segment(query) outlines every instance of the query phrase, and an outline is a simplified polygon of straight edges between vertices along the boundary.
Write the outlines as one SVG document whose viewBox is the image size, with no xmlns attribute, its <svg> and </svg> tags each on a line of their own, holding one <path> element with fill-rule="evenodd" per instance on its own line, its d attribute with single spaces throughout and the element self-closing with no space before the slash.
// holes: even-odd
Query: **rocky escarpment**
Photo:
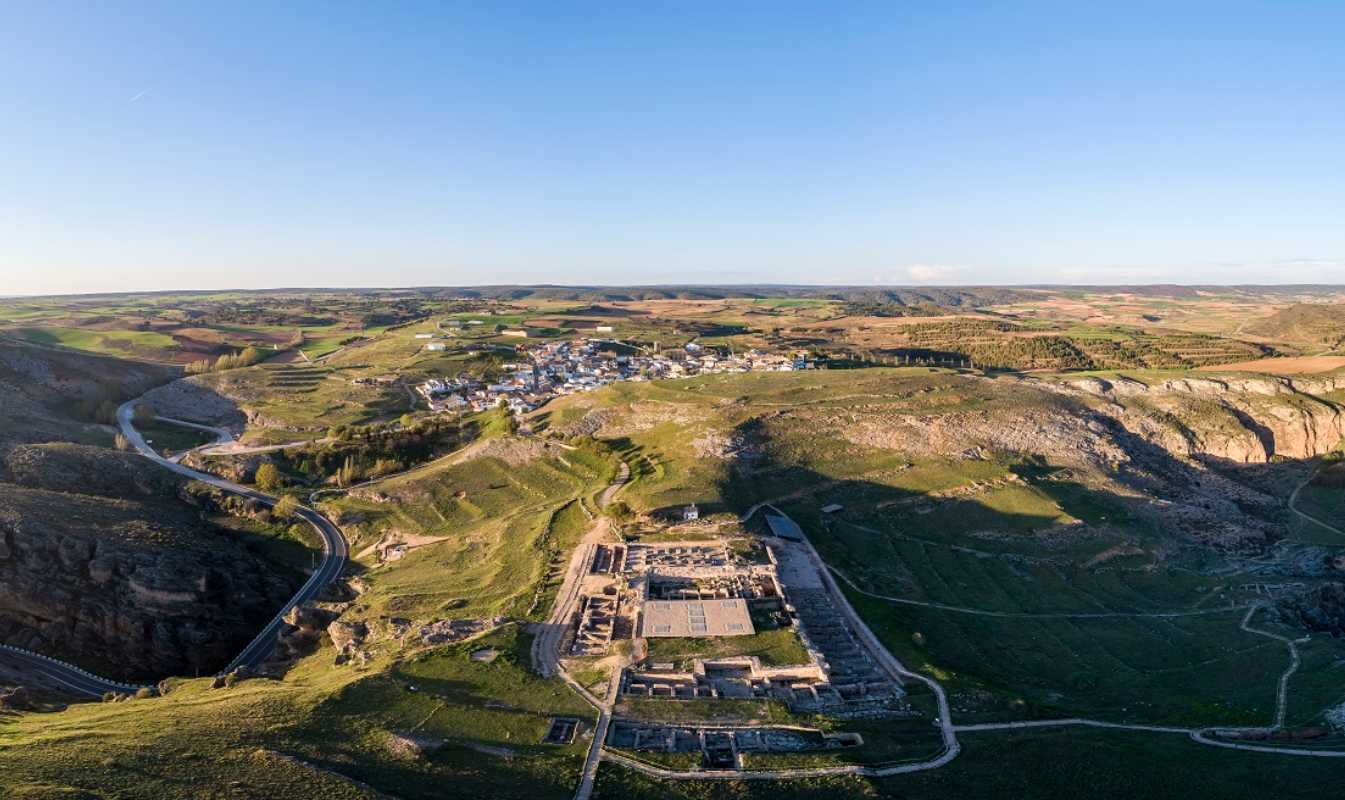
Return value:
<svg viewBox="0 0 1345 800">
<path fill-rule="evenodd" d="M 171 379 L 175 371 L 170 367 L 65 350 L 38 347 L 0 338 L 0 453 L 13 444 L 62 440 L 88 440 L 98 437 L 110 440 L 112 432 L 92 424 L 102 406 L 105 418 L 118 402 L 135 396 L 155 385 Z"/>
<path fill-rule="evenodd" d="M 1306 394 L 1288 381 L 1189 377 L 1150 384 L 1127 378 L 1086 378 L 1057 382 L 1018 377 L 986 378 L 963 376 L 943 379 L 945 397 L 916 398 L 896 411 L 889 400 L 838 410 L 817 409 L 786 412 L 787 417 L 806 415 L 806 424 L 833 431 L 855 444 L 904 452 L 914 456 L 980 458 L 993 454 L 1044 458 L 1049 462 L 1077 467 L 1105 482 L 1111 491 L 1143 501 L 1137 510 L 1182 540 L 1252 555 L 1283 537 L 1288 517 L 1284 498 L 1237 474 L 1277 457 L 1306 458 L 1330 451 L 1345 438 L 1343 408 L 1324 398 Z"/>
<path fill-rule="evenodd" d="M 209 673 L 226 664 L 284 602 L 294 588 L 226 534 L 201 521 L 198 511 L 175 497 L 176 486 L 161 469 L 138 457 L 107 450 L 68 445 L 17 447 L 5 460 L 14 483 L 0 483 L 0 641 L 55 656 L 119 679 L 154 680 L 167 675 Z"/>
<path fill-rule="evenodd" d="M 250 420 L 234 400 L 221 394 L 207 381 L 206 376 L 196 376 L 181 379 L 154 389 L 143 396 L 143 401 L 152 407 L 158 414 L 174 418 L 228 429 L 236 434 L 242 431 Z"/>
<path fill-rule="evenodd" d="M 1128 378 L 1106 379 L 1084 378 L 1057 385 L 1056 389 L 1089 395 L 1105 400 L 1097 411 L 1120 422 L 1127 429 L 1183 458 L 1207 457 L 1242 463 L 1266 463 L 1276 456 L 1294 459 L 1312 458 L 1337 449 L 1345 438 L 1345 408 L 1321 396 L 1345 386 L 1345 379 L 1331 378 L 1290 379 L 1268 376 L 1228 378 L 1184 377 L 1148 384 Z"/>
<path fill-rule="evenodd" d="M 1325 633 L 1335 637 L 1345 637 L 1345 583 L 1331 582 L 1320 585 L 1301 595 L 1284 600 L 1278 604 L 1277 610 L 1282 620 L 1310 631 Z"/>
</svg>

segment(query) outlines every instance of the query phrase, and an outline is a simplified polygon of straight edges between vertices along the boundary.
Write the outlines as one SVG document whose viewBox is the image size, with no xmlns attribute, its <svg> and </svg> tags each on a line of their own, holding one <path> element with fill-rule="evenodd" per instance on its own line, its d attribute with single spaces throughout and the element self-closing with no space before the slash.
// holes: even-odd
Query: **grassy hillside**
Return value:
<svg viewBox="0 0 1345 800">
<path fill-rule="evenodd" d="M 536 437 L 493 430 L 460 452 L 321 502 L 351 540 L 353 594 L 340 620 L 368 627 L 360 658 L 339 658 L 329 636 L 279 680 L 251 680 L 213 691 L 205 681 L 174 681 L 166 697 L 0 717 L 0 790 L 21 796 L 164 797 L 204 784 L 201 797 L 528 797 L 571 797 L 587 741 L 557 747 L 539 743 L 551 715 L 593 717 L 587 706 L 563 684 L 529 671 L 527 622 L 545 618 L 569 554 L 591 524 L 587 510 L 624 460 L 632 480 L 617 496 L 636 518 L 614 523 L 625 535 L 659 527 L 658 514 L 694 501 L 708 520 L 723 522 L 767 501 L 797 520 L 846 585 L 850 600 L 885 644 L 906 663 L 946 685 L 958 722 L 1018 720 L 1067 715 L 1150 724 L 1266 724 L 1274 713 L 1276 683 L 1290 661 L 1283 642 L 1239 628 L 1247 600 L 1274 597 L 1260 585 L 1326 581 L 1324 556 L 1341 551 L 1324 532 L 1299 541 L 1283 500 L 1311 465 L 1287 459 L 1242 463 L 1206 452 L 1253 431 L 1237 413 L 1298 420 L 1330 408 L 1295 395 L 1249 395 L 1237 409 L 1161 387 L 1176 371 L 1127 373 L 1134 396 L 1092 394 L 1053 375 L 991 377 L 955 370 L 912 367 L 706 376 L 686 380 L 622 384 L 552 402 L 529 417 Z M 945 769 L 881 781 L 840 778 L 780 783 L 656 783 L 607 764 L 599 772 L 598 797 L 664 797 L 1032 795 L 1086 784 L 1099 796 L 1171 796 L 1176 793 L 1313 795 L 1332 769 L 1329 759 L 1284 759 L 1198 747 L 1181 736 L 1043 731 L 966 734 L 963 754 Z M 322 365 L 268 365 L 230 372 L 230 391 L 291 427 L 391 415 L 400 389 L 353 388 L 349 378 L 403 363 L 413 370 L 452 369 L 409 342 L 413 325 L 349 347 Z M 1342 641 L 1314 635 L 1290 684 L 1289 725 L 1317 725 L 1340 697 Z M 929 754 L 931 696 L 913 691 L 911 721 L 804 720 L 864 734 L 867 749 L 817 759 L 905 759 Z M 666 716 L 729 715 L 792 721 L 777 704 L 687 705 L 657 710 Z M 475 641 L 435 646 L 419 632 L 450 620 L 498 621 L 505 624 Z M 784 664 L 797 657 L 796 643 L 781 635 L 743 642 L 746 650 Z M 1256 626 L 1287 637 L 1304 634 L 1259 611 Z M 1304 493 L 1314 510 L 1337 507 L 1323 486 Z M 695 654 L 682 642 L 666 642 L 659 656 L 678 660 Z M 1138 778 L 1164 769 L 1163 785 Z"/>
<path fill-rule="evenodd" d="M 1283 309 L 1249 327 L 1249 332 L 1275 340 L 1293 343 L 1314 351 L 1336 351 L 1345 346 L 1345 304 L 1296 304 Z"/>
<path fill-rule="evenodd" d="M 556 587 L 559 569 L 589 524 L 579 510 L 578 499 L 592 493 L 615 471 L 609 457 L 596 450 L 539 449 L 531 444 L 506 438 L 480 442 L 462 456 L 450 457 L 323 504 L 323 508 L 341 522 L 357 557 L 371 566 L 361 577 L 370 588 L 361 599 L 360 615 L 393 612 L 407 616 L 452 612 L 458 617 L 491 617 L 502 614 L 539 619 L 550 609 L 541 598 Z M 381 565 L 368 549 L 389 536 L 428 544 L 414 549 L 399 561 Z"/>
<path fill-rule="evenodd" d="M 939 370 L 911 369 L 783 375 L 712 376 L 682 381 L 618 386 L 598 395 L 566 398 L 538 416 L 558 432 L 590 430 L 621 448 L 634 477 L 620 497 L 640 511 L 655 512 L 695 501 L 707 512 L 741 511 L 768 500 L 801 523 L 828 561 L 864 591 L 1010 617 L 892 604 L 855 592 L 850 597 L 887 645 L 905 660 L 945 679 L 967 719 L 1065 714 L 1186 724 L 1257 724 L 1273 713 L 1272 691 L 1242 692 L 1249 679 L 1268 688 L 1288 661 L 1282 644 L 1238 629 L 1239 609 L 1240 586 L 1265 579 L 1201 540 L 1203 529 L 1175 524 L 1178 514 L 1160 513 L 1151 498 L 1199 503 L 1170 481 L 1212 480 L 1164 451 L 1143 447 L 1077 426 L 1095 407 L 1015 379 L 986 380 Z M 1135 409 L 1215 443 L 1241 423 L 1226 409 L 1211 410 L 1200 396 L 1163 396 L 1164 412 L 1130 400 Z M 1223 518 L 1287 536 L 1293 529 L 1284 511 L 1271 506 L 1256 512 L 1229 507 Z M 1272 467 L 1240 478 L 1239 490 L 1287 492 L 1293 487 Z M 1296 396 L 1247 398 L 1258 414 L 1288 413 L 1316 403 Z M 1317 692 L 1296 718 L 1303 724 L 1319 721 L 1330 694 Z M 1294 678 L 1304 686 L 1328 679 L 1332 669 L 1316 660 Z M 1215 613 L 1187 618 L 1145 618 L 1144 613 L 1207 609 Z M 1074 619 L 1060 615 L 1123 611 L 1134 617 Z M 1341 643 L 1324 641 L 1321 646 L 1345 658 Z M 820 513 L 828 503 L 844 507 L 838 515 Z"/>
<path fill-rule="evenodd" d="M 564 798 L 570 796 L 583 758 L 584 740 L 564 747 L 540 744 L 552 714 L 586 717 L 587 706 L 558 681 L 540 680 L 525 669 L 529 640 L 511 628 L 469 644 L 447 647 L 399 662 L 385 655 L 361 670 L 330 668 L 330 650 L 305 661 L 282 681 L 247 681 L 229 689 L 210 690 L 208 680 L 173 681 L 165 698 L 110 704 L 82 704 L 59 714 L 0 717 L 0 792 L 9 797 L 226 798 L 370 798 L 383 796 L 374 787 L 403 798 L 440 798 L 447 784 L 465 796 L 512 798 Z M 408 754 L 393 737 L 415 737 L 428 748 L 424 756 Z M 501 654 L 489 664 L 471 660 L 471 653 L 489 646 Z"/>
</svg>

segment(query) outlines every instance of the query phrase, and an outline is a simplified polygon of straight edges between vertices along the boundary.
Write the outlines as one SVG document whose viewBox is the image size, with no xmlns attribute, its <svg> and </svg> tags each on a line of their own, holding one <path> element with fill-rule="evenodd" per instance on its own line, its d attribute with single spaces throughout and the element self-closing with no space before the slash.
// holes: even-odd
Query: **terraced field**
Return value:
<svg viewBox="0 0 1345 800">
<path fill-rule="evenodd" d="M 309 394 L 315 392 L 332 370 L 329 369 L 293 364 L 286 364 L 266 368 L 266 386 L 281 394 Z"/>
</svg>

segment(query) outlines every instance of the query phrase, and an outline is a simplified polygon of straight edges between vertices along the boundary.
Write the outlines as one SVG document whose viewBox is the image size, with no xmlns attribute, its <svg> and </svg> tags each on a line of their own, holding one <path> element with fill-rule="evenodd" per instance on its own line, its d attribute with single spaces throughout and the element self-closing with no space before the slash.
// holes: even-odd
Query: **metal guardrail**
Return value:
<svg viewBox="0 0 1345 800">
<path fill-rule="evenodd" d="M 134 684 L 116 681 L 97 675 L 72 664 L 43 654 L 9 645 L 0 643 L 0 651 L 11 652 L 22 656 L 38 659 L 78 674 L 91 680 L 107 685 L 133 692 L 144 688 L 155 689 L 155 686 L 146 684 Z"/>
</svg>

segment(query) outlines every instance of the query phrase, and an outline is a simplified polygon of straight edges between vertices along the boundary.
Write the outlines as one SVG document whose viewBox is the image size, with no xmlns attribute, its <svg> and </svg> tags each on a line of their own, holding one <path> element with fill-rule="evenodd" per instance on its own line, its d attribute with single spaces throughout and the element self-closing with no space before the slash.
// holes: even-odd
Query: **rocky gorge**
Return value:
<svg viewBox="0 0 1345 800">
<path fill-rule="evenodd" d="M 179 482 L 168 473 L 136 456 L 100 448 L 63 444 L 17 446 L 2 459 L 9 482 L 0 482 L 0 642 L 51 655 L 120 680 L 156 680 L 165 676 L 207 673 L 220 668 L 240 650 L 292 592 L 292 584 L 179 497 Z"/>
</svg>

